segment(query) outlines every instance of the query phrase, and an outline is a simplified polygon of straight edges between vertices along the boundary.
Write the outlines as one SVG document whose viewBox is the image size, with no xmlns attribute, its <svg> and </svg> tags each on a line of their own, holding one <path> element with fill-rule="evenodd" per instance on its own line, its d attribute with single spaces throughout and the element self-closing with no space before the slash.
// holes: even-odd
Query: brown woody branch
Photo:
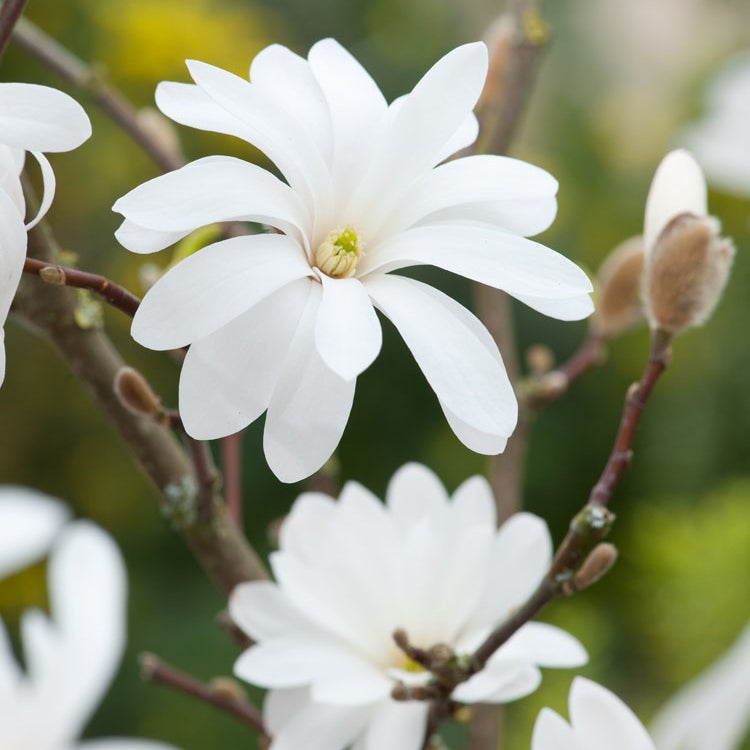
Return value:
<svg viewBox="0 0 750 750">
<path fill-rule="evenodd" d="M 14 28 L 18 22 L 24 10 L 28 0 L 4 0 L 0 8 L 0 58 L 1 58 L 10 40 Z"/>
</svg>

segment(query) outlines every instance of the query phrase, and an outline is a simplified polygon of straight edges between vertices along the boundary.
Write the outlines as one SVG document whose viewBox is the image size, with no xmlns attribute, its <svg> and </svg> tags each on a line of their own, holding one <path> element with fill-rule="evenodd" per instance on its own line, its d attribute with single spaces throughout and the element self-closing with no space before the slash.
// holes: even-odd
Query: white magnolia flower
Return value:
<svg viewBox="0 0 750 750">
<path fill-rule="evenodd" d="M 581 677 L 575 677 L 569 695 L 570 724 L 549 708 L 542 709 L 535 725 L 532 740 L 532 750 L 612 750 L 655 750 L 654 743 L 639 720 L 627 705 L 611 692 L 598 684 Z"/>
<path fill-rule="evenodd" d="M 247 681 L 270 689 L 263 711 L 273 737 L 272 750 L 341 750 L 352 745 L 357 750 L 419 750 L 424 736 L 428 706 L 423 702 L 397 702 L 389 697 L 396 682 L 424 684 L 429 676 L 408 660 L 391 639 L 395 629 L 404 627 L 413 645 L 425 648 L 444 642 L 460 653 L 473 652 L 495 626 L 528 598 L 550 566 L 552 545 L 543 520 L 528 513 L 516 514 L 497 531 L 493 498 L 487 482 L 479 476 L 466 481 L 450 499 L 437 477 L 422 465 L 410 464 L 397 471 L 388 488 L 385 505 L 358 483 L 348 482 L 337 502 L 322 493 L 301 494 L 281 528 L 280 549 L 270 557 L 276 582 L 255 582 L 238 585 L 229 601 L 233 620 L 257 642 L 236 661 L 235 674 Z M 452 696 L 459 702 L 503 703 L 533 692 L 541 681 L 539 666 L 568 667 L 585 663 L 587 654 L 573 637 L 549 624 L 528 623 L 493 655 L 485 669 L 455 689 Z"/>
<path fill-rule="evenodd" d="M 164 745 L 137 739 L 113 739 L 78 742 L 78 738 L 106 690 L 121 658 L 125 637 L 125 614 L 126 582 L 124 565 L 116 546 L 107 534 L 90 522 L 80 521 L 68 525 L 55 544 L 49 562 L 48 577 L 51 617 L 38 610 L 26 611 L 22 617 L 21 630 L 27 673 L 22 672 L 13 654 L 8 637 L 0 619 L 0 747 L 18 750 L 168 750 Z"/>
<path fill-rule="evenodd" d="M 165 82 L 158 86 L 155 99 L 162 112 L 183 124 L 240 137 L 260 149 L 274 162 L 287 182 L 254 165 L 225 155 L 205 158 L 143 184 L 113 206 L 126 217 L 116 236 L 129 249 L 142 254 L 162 249 L 204 224 L 228 220 L 250 220 L 272 226 L 278 233 L 236 237 L 212 244 L 179 263 L 149 290 L 133 322 L 132 335 L 144 346 L 160 350 L 191 345 L 181 372 L 179 399 L 184 425 L 195 438 L 212 439 L 241 430 L 267 410 L 263 445 L 270 466 L 282 481 L 297 481 L 318 469 L 338 445 L 350 412 L 357 376 L 371 364 L 382 346 L 377 309 L 396 326 L 436 394 L 454 432 L 471 449 L 488 454 L 501 452 L 517 421 L 517 405 L 497 348 L 480 320 L 445 294 L 420 282 L 390 272 L 410 266 L 433 265 L 504 290 L 544 314 L 566 320 L 585 318 L 592 310 L 590 282 L 577 266 L 552 250 L 524 238 L 546 229 L 555 216 L 557 183 L 547 172 L 520 161 L 497 156 L 472 156 L 435 166 L 477 138 L 477 121 L 471 113 L 487 73 L 487 49 L 480 43 L 462 46 L 442 58 L 407 95 L 388 105 L 375 83 L 354 58 L 332 39 L 314 44 L 306 60 L 277 44 L 264 49 L 252 62 L 249 81 L 198 61 L 187 62 L 196 85 Z"/>
<path fill-rule="evenodd" d="M 12 83 L 0 83 L 0 385 L 5 375 L 4 324 L 19 282 L 26 253 L 26 231 L 37 223 L 48 210 L 54 196 L 55 184 L 54 172 L 42 152 L 61 152 L 76 148 L 91 135 L 90 123 L 83 109 L 69 96 L 55 89 L 34 84 Z M 25 204 L 19 176 L 23 167 L 26 151 L 30 151 L 39 163 L 44 183 L 44 190 L 39 211 L 34 219 L 24 226 Z"/>
<path fill-rule="evenodd" d="M 750 726 L 750 626 L 747 626 L 731 649 L 703 673 L 675 695 L 660 711 L 652 725 L 652 733 L 658 750 L 735 750 L 741 746 Z"/>
<path fill-rule="evenodd" d="M 63 525 L 68 521 L 70 514 L 66 506 L 58 500 L 25 487 L 6 486 L 0 488 L 0 579 L 8 576 L 42 558 L 47 552 Z"/>
<path fill-rule="evenodd" d="M 734 59 L 721 70 L 709 88 L 707 99 L 707 111 L 704 117 L 686 131 L 680 139 L 696 156 L 705 170 L 709 182 L 718 188 L 737 195 L 750 197 L 750 54 L 745 54 Z"/>
</svg>

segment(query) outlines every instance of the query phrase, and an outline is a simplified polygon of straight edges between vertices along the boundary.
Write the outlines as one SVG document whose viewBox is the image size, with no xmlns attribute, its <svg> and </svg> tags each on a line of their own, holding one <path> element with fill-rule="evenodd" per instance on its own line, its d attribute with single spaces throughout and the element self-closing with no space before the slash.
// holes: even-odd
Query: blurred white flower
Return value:
<svg viewBox="0 0 750 750">
<path fill-rule="evenodd" d="M 490 487 L 481 476 L 467 480 L 450 498 L 436 476 L 423 466 L 410 463 L 397 472 L 388 487 L 385 506 L 360 484 L 349 482 L 337 502 L 320 493 L 301 494 L 281 528 L 280 549 L 270 557 L 276 582 L 255 582 L 238 585 L 229 601 L 233 620 L 257 642 L 236 661 L 235 672 L 241 679 L 270 689 L 263 712 L 273 739 L 271 750 L 340 750 L 351 745 L 358 750 L 418 750 L 424 737 L 428 705 L 420 701 L 396 702 L 389 695 L 398 680 L 410 685 L 426 683 L 430 676 L 409 660 L 392 641 L 393 631 L 403 627 L 414 645 L 425 648 L 443 642 L 460 654 L 473 652 L 495 626 L 528 598 L 550 566 L 552 548 L 548 530 L 542 519 L 527 513 L 516 514 L 497 531 Z M 539 667 L 574 667 L 587 661 L 584 649 L 572 636 L 548 624 L 528 623 L 494 654 L 485 669 L 455 689 L 452 696 L 459 702 L 503 703 L 534 692 L 541 679 Z"/>
<path fill-rule="evenodd" d="M 735 750 L 740 747 L 750 725 L 750 626 L 747 626 L 730 650 L 704 672 L 680 691 L 662 708 L 652 724 L 652 734 L 658 750 Z"/>
<path fill-rule="evenodd" d="M 695 155 L 705 171 L 708 181 L 719 189 L 733 194 L 750 197 L 750 54 L 744 54 L 732 60 L 719 73 L 709 88 L 707 98 L 707 111 L 704 117 L 684 132 L 680 139 Z"/>
<path fill-rule="evenodd" d="M 116 236 L 125 247 L 142 254 L 162 249 L 204 224 L 230 220 L 257 221 L 277 229 L 278 233 L 236 237 L 209 245 L 176 265 L 148 291 L 134 320 L 131 334 L 146 347 L 162 350 L 191 345 L 180 378 L 180 411 L 188 433 L 207 440 L 239 431 L 267 411 L 263 444 L 270 467 L 282 481 L 297 481 L 317 470 L 335 450 L 349 418 L 357 376 L 371 364 L 381 348 L 381 329 L 375 307 L 395 324 L 435 393 L 454 432 L 469 448 L 488 455 L 501 452 L 517 421 L 517 405 L 497 347 L 478 318 L 446 295 L 423 283 L 389 272 L 411 266 L 432 265 L 504 290 L 542 313 L 568 321 L 591 313 L 590 282 L 577 266 L 552 250 L 524 238 L 546 229 L 555 217 L 557 183 L 547 172 L 520 161 L 498 156 L 472 156 L 435 166 L 476 139 L 478 125 L 472 113 L 487 73 L 487 50 L 481 42 L 460 47 L 442 58 L 408 94 L 388 105 L 376 84 L 354 58 L 331 38 L 313 45 L 306 60 L 277 44 L 265 49 L 251 62 L 251 82 L 201 62 L 187 62 L 195 84 L 160 83 L 155 98 L 161 111 L 182 124 L 241 137 L 271 158 L 287 182 L 252 164 L 225 156 L 208 157 L 143 184 L 116 202 L 114 209 L 126 217 Z"/>
<path fill-rule="evenodd" d="M 69 96 L 55 89 L 34 84 L 12 83 L 0 83 L 0 385 L 5 375 L 4 324 L 21 276 L 26 250 L 26 231 L 37 223 L 48 210 L 55 192 L 54 172 L 42 152 L 56 152 L 67 151 L 77 147 L 91 135 L 90 123 L 83 109 Z M 39 163 L 43 179 L 44 190 L 39 210 L 35 218 L 24 226 L 25 204 L 19 176 L 23 167 L 26 151 L 30 151 Z"/>
<path fill-rule="evenodd" d="M 654 744 L 640 721 L 625 703 L 607 689 L 585 678 L 575 677 L 569 695 L 569 706 L 570 724 L 550 708 L 542 709 L 535 725 L 532 740 L 532 750 L 612 750 L 655 750 Z"/>
<path fill-rule="evenodd" d="M 0 488 L 0 579 L 8 576 L 42 558 L 48 551 L 57 534 L 70 517 L 69 509 L 57 499 L 24 487 L 4 486 Z"/>
<path fill-rule="evenodd" d="M 78 738 L 110 683 L 121 657 L 125 639 L 125 616 L 126 582 L 124 565 L 116 545 L 104 531 L 89 522 L 79 521 L 67 525 L 53 548 L 48 566 L 48 583 L 51 617 L 38 610 L 27 611 L 22 615 L 21 630 L 27 673 L 21 671 L 12 652 L 6 632 L 0 619 L 0 746 L 13 749 L 38 750 L 168 750 L 163 744 L 133 739 L 112 739 L 77 742 Z"/>
</svg>

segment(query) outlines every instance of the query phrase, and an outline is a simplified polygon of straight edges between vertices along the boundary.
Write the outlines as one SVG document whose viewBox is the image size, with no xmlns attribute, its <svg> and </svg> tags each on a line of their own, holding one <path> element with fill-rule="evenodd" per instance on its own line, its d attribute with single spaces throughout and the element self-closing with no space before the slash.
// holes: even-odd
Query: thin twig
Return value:
<svg viewBox="0 0 750 750">
<path fill-rule="evenodd" d="M 141 675 L 145 681 L 166 686 L 204 702 L 233 716 L 257 732 L 266 740 L 270 739 L 259 710 L 247 700 L 226 690 L 202 683 L 193 677 L 169 665 L 154 654 L 146 653 L 141 656 Z"/>
<path fill-rule="evenodd" d="M 234 643 L 244 650 L 253 645 L 256 642 L 246 634 L 234 621 L 231 617 L 228 611 L 222 611 L 216 616 L 216 621 L 225 633 L 231 638 Z"/>
<path fill-rule="evenodd" d="M 124 288 L 116 284 L 104 276 L 78 270 L 32 258 L 26 258 L 23 269 L 24 273 L 39 275 L 45 283 L 55 286 L 66 286 L 87 289 L 102 297 L 106 302 L 133 318 L 140 304 L 140 299 Z"/>
<path fill-rule="evenodd" d="M 242 525 L 243 506 L 242 457 L 243 432 L 239 432 L 226 437 L 221 440 L 221 462 L 224 485 L 223 491 L 228 514 L 238 525 Z"/>
<path fill-rule="evenodd" d="M 86 92 L 96 104 L 102 108 L 149 156 L 163 171 L 171 171 L 184 165 L 184 160 L 171 149 L 163 144 L 147 129 L 143 127 L 136 110 L 116 88 L 106 81 L 101 73 L 86 63 L 27 19 L 21 18 L 13 31 L 13 39 L 22 49 L 70 83 Z"/>
<path fill-rule="evenodd" d="M 215 515 L 215 507 L 217 502 L 216 491 L 218 477 L 208 442 L 197 440 L 187 435 L 187 441 L 196 475 L 198 487 L 196 503 L 196 518 L 199 524 L 208 524 Z"/>
<path fill-rule="evenodd" d="M 0 7 L 0 57 L 1 59 L 10 40 L 14 28 L 18 22 L 24 10 L 28 0 L 5 0 Z"/>
</svg>

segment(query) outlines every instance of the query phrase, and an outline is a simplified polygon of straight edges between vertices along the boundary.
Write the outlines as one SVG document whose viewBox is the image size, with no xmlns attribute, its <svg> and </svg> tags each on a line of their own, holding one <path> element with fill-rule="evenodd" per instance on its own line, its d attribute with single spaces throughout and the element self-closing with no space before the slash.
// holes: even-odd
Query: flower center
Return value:
<svg viewBox="0 0 750 750">
<path fill-rule="evenodd" d="M 359 259 L 363 255 L 364 245 L 354 228 L 348 227 L 344 229 L 337 229 L 330 232 L 315 252 L 314 259 L 316 266 L 325 274 L 334 278 L 348 278 L 354 275 Z"/>
</svg>

